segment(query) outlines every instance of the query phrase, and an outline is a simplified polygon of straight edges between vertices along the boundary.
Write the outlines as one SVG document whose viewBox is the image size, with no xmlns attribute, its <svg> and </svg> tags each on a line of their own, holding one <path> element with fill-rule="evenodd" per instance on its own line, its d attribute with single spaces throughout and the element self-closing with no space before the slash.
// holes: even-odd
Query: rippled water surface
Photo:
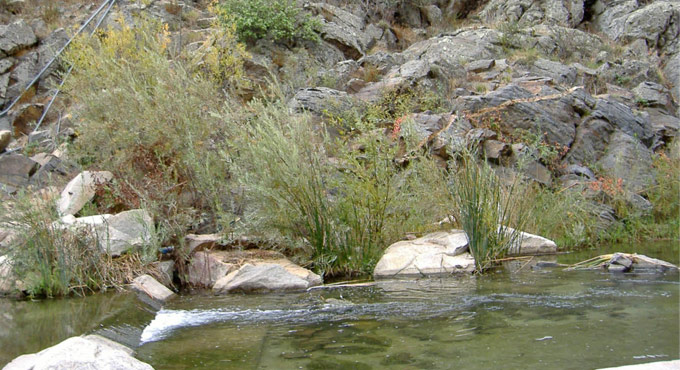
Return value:
<svg viewBox="0 0 680 370">
<path fill-rule="evenodd" d="M 313 290 L 309 292 L 286 294 L 213 296 L 197 294 L 178 297 L 159 312 L 149 310 L 129 295 L 96 296 L 83 300 L 67 300 L 37 303 L 0 301 L 0 308 L 8 320 L 2 323 L 0 339 L 0 365 L 23 352 L 37 351 L 68 336 L 94 332 L 110 337 L 136 348 L 138 358 L 160 369 L 202 368 L 207 369 L 395 369 L 506 368 L 583 369 L 676 359 L 680 358 L 679 327 L 680 286 L 677 273 L 653 273 L 613 274 L 597 271 L 565 271 L 553 268 L 534 268 L 520 264 L 486 275 L 378 282 L 369 286 Z M 30 307 L 46 306 L 41 312 Z M 577 256 L 563 256 L 559 259 L 581 258 Z M 88 302 L 81 306 L 73 302 Z"/>
</svg>

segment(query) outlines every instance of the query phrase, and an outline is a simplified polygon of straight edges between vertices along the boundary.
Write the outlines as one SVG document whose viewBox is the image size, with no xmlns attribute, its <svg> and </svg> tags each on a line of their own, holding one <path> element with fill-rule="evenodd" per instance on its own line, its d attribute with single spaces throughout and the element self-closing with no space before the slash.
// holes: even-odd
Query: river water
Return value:
<svg viewBox="0 0 680 370">
<path fill-rule="evenodd" d="M 180 296 L 157 312 L 143 305 L 130 294 L 102 294 L 82 299 L 49 300 L 36 302 L 0 300 L 0 365 L 20 354 L 39 351 L 70 336 L 91 333 L 103 335 L 135 348 L 139 359 L 159 369 L 201 368 L 206 369 L 406 369 L 497 368 L 584 369 L 678 359 L 680 355 L 680 285 L 678 273 L 643 272 L 622 274 L 597 271 L 568 271 L 518 262 L 484 276 L 456 276 L 441 278 L 377 281 L 365 286 L 316 289 L 308 292 L 281 294 L 212 296 L 206 293 Z M 678 263 L 677 246 L 648 246 L 646 254 Z M 603 253 L 599 250 L 559 256 L 558 262 L 571 263 Z"/>
</svg>

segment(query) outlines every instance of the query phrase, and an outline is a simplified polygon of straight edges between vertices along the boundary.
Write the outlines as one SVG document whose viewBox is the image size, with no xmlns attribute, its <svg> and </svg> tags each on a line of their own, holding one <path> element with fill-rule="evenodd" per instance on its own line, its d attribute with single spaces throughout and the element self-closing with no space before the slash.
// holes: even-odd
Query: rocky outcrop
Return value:
<svg viewBox="0 0 680 370">
<path fill-rule="evenodd" d="M 678 51 L 678 44 L 677 40 L 680 30 L 680 5 L 673 1 L 657 1 L 648 3 L 631 0 L 624 1 L 606 0 L 597 0 L 592 7 L 593 25 L 613 40 L 628 42 L 640 39 L 645 40 L 649 48 L 655 48 L 673 53 Z"/>
<path fill-rule="evenodd" d="M 83 171 L 75 177 L 67 184 L 62 192 L 57 204 L 58 212 L 62 215 L 73 215 L 79 212 L 85 204 L 91 200 L 95 195 L 96 190 L 98 186 L 106 184 L 113 178 L 113 173 L 106 171 Z"/>
<path fill-rule="evenodd" d="M 454 230 L 450 232 L 441 232 L 430 234 L 414 240 L 397 242 L 388 247 L 376 265 L 373 274 L 374 278 L 381 278 L 401 276 L 425 276 L 458 273 L 471 273 L 475 268 L 475 262 L 471 255 L 467 253 L 468 241 L 466 234 L 460 230 Z"/>
<path fill-rule="evenodd" d="M 516 22 L 522 25 L 535 25 L 540 23 L 557 24 L 568 27 L 574 27 L 580 24 L 584 17 L 585 8 L 583 0 L 542 0 L 538 1 L 526 0 L 491 0 L 479 13 L 480 18 L 484 20 L 488 23 Z"/>
<path fill-rule="evenodd" d="M 93 335 L 82 337 L 72 337 L 54 346 L 34 354 L 23 355 L 18 357 L 5 366 L 2 370 L 36 370 L 59 369 L 82 369 L 103 370 L 122 369 L 133 370 L 154 370 L 151 366 L 132 357 L 133 351 L 126 347 L 102 337 Z"/>
</svg>

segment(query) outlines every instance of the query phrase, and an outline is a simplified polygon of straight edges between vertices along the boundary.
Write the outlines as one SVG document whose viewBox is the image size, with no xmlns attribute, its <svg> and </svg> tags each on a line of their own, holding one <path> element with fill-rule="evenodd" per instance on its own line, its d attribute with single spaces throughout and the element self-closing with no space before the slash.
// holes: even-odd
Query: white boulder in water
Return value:
<svg viewBox="0 0 680 370">
<path fill-rule="evenodd" d="M 474 258 L 467 252 L 468 244 L 466 233 L 460 230 L 454 230 L 450 232 L 441 232 L 433 233 L 417 239 L 397 242 L 388 247 L 383 256 L 377 264 L 374 270 L 374 278 L 382 278 L 400 276 L 421 276 L 457 273 L 472 273 L 475 268 Z"/>
<path fill-rule="evenodd" d="M 71 337 L 56 345 L 34 354 L 23 355 L 18 357 L 4 367 L 3 370 L 29 370 L 68 369 L 113 370 L 153 370 L 153 367 L 132 357 L 132 350 L 117 343 L 96 335 L 90 335 L 85 337 Z"/>
<path fill-rule="evenodd" d="M 303 290 L 321 284 L 321 278 L 310 271 L 296 265 L 291 265 L 294 267 L 288 268 L 276 263 L 261 263 L 256 265 L 250 264 L 245 264 L 238 270 L 233 272 L 221 279 L 217 281 L 213 287 L 213 292 L 217 293 L 242 292 L 246 293 L 257 292 Z"/>
</svg>

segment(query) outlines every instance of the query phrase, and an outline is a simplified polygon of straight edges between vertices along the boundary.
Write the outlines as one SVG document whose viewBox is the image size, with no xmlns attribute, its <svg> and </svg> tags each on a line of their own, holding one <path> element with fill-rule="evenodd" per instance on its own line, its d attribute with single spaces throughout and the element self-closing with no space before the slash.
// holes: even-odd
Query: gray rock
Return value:
<svg viewBox="0 0 680 370">
<path fill-rule="evenodd" d="M 617 40 L 623 33 L 625 23 L 628 16 L 638 8 L 638 0 L 596 0 L 591 9 L 594 26 L 605 34 L 611 39 Z"/>
<path fill-rule="evenodd" d="M 108 183 L 113 177 L 113 173 L 106 171 L 83 171 L 75 177 L 66 185 L 61 194 L 57 204 L 57 209 L 60 215 L 72 215 L 78 213 L 84 205 L 94 197 L 97 186 Z"/>
<path fill-rule="evenodd" d="M 522 172 L 531 179 L 543 185 L 548 186 L 552 186 L 552 175 L 551 171 L 538 161 L 530 161 L 521 167 Z"/>
<path fill-rule="evenodd" d="M 9 256 L 0 256 L 0 296 L 17 294 L 24 290 L 26 286 L 22 281 L 18 279 L 14 271 L 14 264 L 12 260 Z"/>
<path fill-rule="evenodd" d="M 565 175 L 569 174 L 573 174 L 582 177 L 586 178 L 588 180 L 596 180 L 595 174 L 587 167 L 578 165 L 571 164 L 573 165 L 569 165 L 561 171 Z"/>
<path fill-rule="evenodd" d="M 532 255 L 555 254 L 557 251 L 557 246 L 555 242 L 546 238 L 525 232 L 520 232 L 517 241 L 508 249 L 508 254 L 515 256 Z M 507 226 L 506 231 L 510 233 L 515 231 Z"/>
<path fill-rule="evenodd" d="M 150 276 L 145 274 L 134 279 L 129 287 L 135 292 L 136 292 L 139 299 L 146 303 L 158 308 L 169 299 L 175 295 L 172 291 Z"/>
<path fill-rule="evenodd" d="M 10 24 L 4 25 L 0 25 L 0 50 L 1 56 L 7 56 L 12 55 L 20 50 L 27 48 L 37 43 L 37 39 L 31 27 L 22 19 L 21 19 Z"/>
<path fill-rule="evenodd" d="M 491 59 L 484 59 L 480 60 L 472 61 L 465 66 L 466 71 L 470 72 L 477 73 L 489 70 L 495 66 L 495 60 Z"/>
<path fill-rule="evenodd" d="M 603 119 L 595 119 L 588 117 L 578 127 L 574 141 L 565 159 L 568 163 L 579 164 L 594 163 L 604 155 L 611 135 L 615 129 L 614 125 Z"/>
<path fill-rule="evenodd" d="M 132 248 L 140 247 L 151 243 L 152 233 L 155 229 L 153 219 L 147 211 L 139 209 L 122 212 L 108 217 L 103 224 L 96 226 L 99 247 L 101 251 L 115 257 L 120 255 Z"/>
<path fill-rule="evenodd" d="M 667 89 L 661 85 L 650 81 L 645 81 L 632 90 L 638 102 L 643 105 L 647 106 L 660 107 L 668 109 L 672 109 L 671 104 L 672 100 Z"/>
<path fill-rule="evenodd" d="M 618 39 L 629 42 L 635 40 L 642 39 L 646 41 L 649 48 L 668 49 L 673 52 L 677 52 L 677 39 L 680 34 L 680 6 L 677 2 L 665 1 L 656 1 L 629 14 L 625 19 L 621 35 Z"/>
<path fill-rule="evenodd" d="M 491 0 L 482 10 L 479 14 L 480 18 L 491 23 L 514 22 L 518 22 L 523 25 L 533 25 L 541 23 L 559 24 L 568 27 L 574 27 L 581 23 L 584 17 L 584 0 L 544 0 L 540 1 L 520 0 Z"/>
<path fill-rule="evenodd" d="M 574 85 L 576 80 L 577 74 L 576 68 L 562 64 L 558 62 L 554 62 L 546 59 L 540 58 L 532 65 L 531 72 L 541 76 L 546 76 L 551 78 L 557 83 L 565 85 Z"/>
<path fill-rule="evenodd" d="M 676 101 L 680 101 L 680 52 L 671 55 L 666 59 L 665 64 L 663 71 L 665 77 L 672 87 L 671 88 L 671 92 L 674 96 Z"/>
<path fill-rule="evenodd" d="M 7 147 L 11 141 L 12 139 L 12 134 L 11 132 L 6 130 L 2 130 L 1 132 L 0 130 L 0 153 L 4 152 Z"/>
<path fill-rule="evenodd" d="M 393 66 L 401 64 L 404 62 L 402 55 L 397 53 L 391 53 L 382 51 L 378 51 L 378 52 L 365 56 L 359 59 L 358 63 L 362 66 L 370 65 L 376 67 L 381 74 L 385 73 L 390 70 Z"/>
<path fill-rule="evenodd" d="M 185 237 L 185 250 L 188 255 L 190 255 L 194 252 L 201 251 L 205 249 L 211 249 L 216 246 L 220 244 L 224 237 L 220 234 L 187 234 Z"/>
<path fill-rule="evenodd" d="M 658 109 L 648 109 L 649 117 L 650 122 L 651 122 L 654 134 L 654 143 L 650 149 L 654 150 L 673 141 L 673 139 L 677 137 L 680 130 L 680 118 L 667 114 L 663 111 Z"/>
<path fill-rule="evenodd" d="M 331 5 L 323 3 L 312 4 L 312 8 L 323 16 L 325 21 L 322 26 L 321 37 L 326 41 L 332 44 L 342 51 L 347 58 L 356 60 L 362 57 L 365 53 L 375 42 L 375 37 L 376 33 L 372 30 L 366 30 L 366 25 L 363 19 L 351 13 Z"/>
<path fill-rule="evenodd" d="M 414 240 L 402 241 L 393 244 L 386 249 L 383 255 L 376 265 L 373 274 L 374 278 L 381 278 L 399 276 L 421 276 L 472 272 L 475 268 L 474 258 L 467 252 L 468 240 L 465 232 L 457 229 L 450 232 L 441 232 L 430 234 Z"/>
<path fill-rule="evenodd" d="M 488 159 L 499 161 L 501 158 L 510 154 L 510 146 L 506 143 L 496 140 L 487 140 L 483 142 L 483 148 L 484 156 Z"/>
<path fill-rule="evenodd" d="M 638 139 L 646 146 L 650 146 L 653 144 L 654 134 L 651 124 L 646 117 L 636 114 L 627 106 L 621 103 L 612 100 L 604 99 L 598 99 L 597 104 L 595 109 L 587 119 L 602 119 L 608 121 L 615 127 L 619 129 L 625 133 Z"/>
<path fill-rule="evenodd" d="M 17 188 L 23 187 L 27 185 L 31 176 L 39 169 L 39 164 L 25 156 L 20 154 L 9 154 L 0 156 L 0 183 Z"/>
<path fill-rule="evenodd" d="M 4 74 L 0 75 L 0 107 L 4 106 L 9 99 L 7 99 L 7 89 L 9 85 L 10 80 L 10 76 L 9 72 Z M 1 124 L 0 125 L 0 129 L 8 129 L 12 126 L 7 122 L 6 126 Z M 5 118 L 6 120 L 6 117 L 2 117 Z"/>
<path fill-rule="evenodd" d="M 432 4 L 430 5 L 426 5 L 421 8 L 421 12 L 427 22 L 431 25 L 436 25 L 442 22 L 443 18 L 442 11 L 437 5 Z"/>
<path fill-rule="evenodd" d="M 636 193 L 644 191 L 655 182 L 655 175 L 653 167 L 652 154 L 651 150 L 645 146 L 638 140 L 623 131 L 616 131 L 611 137 L 606 153 L 596 164 L 603 169 L 602 173 L 614 179 L 622 179 L 624 188 L 628 191 Z"/>
<path fill-rule="evenodd" d="M 310 283 L 306 280 L 288 271 L 280 265 L 276 264 L 264 264 L 256 265 L 246 264 L 238 270 L 217 281 L 213 287 L 213 291 L 218 294 L 232 292 L 242 292 L 247 293 L 277 291 L 304 290 L 310 287 Z"/>
<path fill-rule="evenodd" d="M 38 68 L 41 69 L 49 63 L 50 61 L 63 46 L 68 42 L 69 38 L 68 33 L 63 28 L 59 28 L 51 33 L 51 34 L 40 42 L 40 45 L 37 51 L 38 57 Z M 40 81 L 41 85 L 59 66 L 59 62 L 55 62 L 47 69 Z"/>
<path fill-rule="evenodd" d="M 154 370 L 151 366 L 132 357 L 131 351 L 118 344 L 113 344 L 105 338 L 90 336 L 85 337 L 71 337 L 56 345 L 34 354 L 20 356 L 5 366 L 2 370 L 25 370 L 70 369 L 113 370 Z"/>
<path fill-rule="evenodd" d="M 216 282 L 231 272 L 237 269 L 237 265 L 230 263 L 226 263 L 222 261 L 223 257 L 219 252 L 195 252 L 188 266 L 187 277 L 187 282 L 192 285 L 199 287 L 212 288 Z"/>
<path fill-rule="evenodd" d="M 330 112 L 343 112 L 352 108 L 355 104 L 352 98 L 345 92 L 323 87 L 310 88 L 300 89 L 287 105 L 295 112 L 300 112 L 307 111 L 319 115 L 324 115 L 325 111 Z"/>
</svg>

